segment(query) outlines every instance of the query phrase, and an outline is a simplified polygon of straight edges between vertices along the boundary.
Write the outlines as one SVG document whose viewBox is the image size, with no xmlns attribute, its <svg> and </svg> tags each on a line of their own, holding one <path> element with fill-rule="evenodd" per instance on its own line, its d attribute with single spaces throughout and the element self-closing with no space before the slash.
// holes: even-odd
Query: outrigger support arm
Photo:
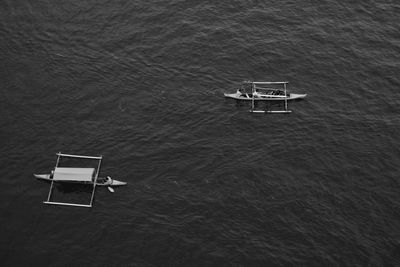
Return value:
<svg viewBox="0 0 400 267">
<path fill-rule="evenodd" d="M 254 111 L 255 104 L 254 103 L 254 97 L 256 89 L 255 90 L 255 85 L 253 82 L 252 87 L 252 107 L 251 111 Z"/>
<path fill-rule="evenodd" d="M 98 177 L 101 164 L 102 158 L 101 160 L 102 156 L 100 156 L 100 160 L 99 161 L 98 166 L 95 177 L 93 185 L 93 188 L 90 202 L 90 206 L 92 206 L 92 205 L 94 198 L 95 191 Z"/>
<path fill-rule="evenodd" d="M 286 83 L 284 83 L 284 88 L 285 102 L 285 111 L 287 111 L 288 107 L 287 100 L 287 96 Z"/>
<path fill-rule="evenodd" d="M 91 208 L 92 206 L 92 204 L 87 205 L 85 204 L 76 204 L 72 203 L 56 202 L 44 201 L 43 203 L 51 205 L 58 205 L 69 206 L 80 207 L 84 207 Z"/>
<path fill-rule="evenodd" d="M 51 184 L 48 195 L 47 202 L 51 201 L 50 200 L 53 189 L 54 181 L 52 176 L 51 179 L 52 179 Z M 60 151 L 57 155 L 57 159 L 55 167 L 55 170 L 58 166 L 60 161 Z"/>
<path fill-rule="evenodd" d="M 284 82 L 251 82 L 254 84 L 285 84 L 289 83 L 286 81 L 282 81 Z"/>
<path fill-rule="evenodd" d="M 87 156 L 77 155 L 67 154 L 57 153 L 58 156 L 66 157 L 77 158 L 91 159 L 95 159 L 100 160 L 102 159 L 102 156 L 97 157 L 93 156 Z"/>
</svg>

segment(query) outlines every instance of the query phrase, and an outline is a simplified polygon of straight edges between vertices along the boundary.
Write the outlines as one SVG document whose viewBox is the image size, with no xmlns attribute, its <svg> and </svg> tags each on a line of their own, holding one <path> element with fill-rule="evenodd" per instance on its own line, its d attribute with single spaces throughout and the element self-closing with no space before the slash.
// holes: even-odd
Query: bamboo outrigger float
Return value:
<svg viewBox="0 0 400 267">
<path fill-rule="evenodd" d="M 59 205 L 81 207 L 89 207 L 89 208 L 93 206 L 94 197 L 96 186 L 107 186 L 111 192 L 114 192 L 110 186 L 118 186 L 125 185 L 128 183 L 115 180 L 111 179 L 111 177 L 104 178 L 100 178 L 99 175 L 102 160 L 102 156 L 84 156 L 80 155 L 62 154 L 61 152 L 56 154 L 57 156 L 57 160 L 56 165 L 54 169 L 51 174 L 33 174 L 38 179 L 51 181 L 51 183 L 47 199 L 47 200 L 42 203 L 53 205 Z M 84 184 L 88 184 L 93 186 L 90 200 L 89 204 L 74 203 L 60 202 L 51 201 L 51 198 L 55 182 L 73 183 Z M 61 157 L 81 159 L 98 160 L 97 168 L 79 168 L 63 167 L 59 167 Z"/>
<path fill-rule="evenodd" d="M 288 82 L 261 82 L 243 81 L 241 88 L 238 89 L 236 93 L 231 94 L 225 93 L 224 96 L 228 98 L 232 98 L 238 100 L 242 100 L 251 101 L 251 108 L 250 112 L 257 113 L 289 113 L 292 111 L 288 110 L 288 101 L 291 100 L 302 99 L 306 97 L 306 94 L 296 94 L 287 92 L 287 86 Z M 284 101 L 284 110 L 255 110 L 255 103 L 260 101 Z M 282 88 L 273 88 L 270 86 L 279 86 Z"/>
</svg>

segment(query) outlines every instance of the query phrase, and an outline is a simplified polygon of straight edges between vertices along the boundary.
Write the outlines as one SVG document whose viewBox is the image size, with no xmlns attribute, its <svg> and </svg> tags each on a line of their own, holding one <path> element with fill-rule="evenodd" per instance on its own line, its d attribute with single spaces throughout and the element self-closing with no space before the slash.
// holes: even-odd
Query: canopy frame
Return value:
<svg viewBox="0 0 400 267">
<path fill-rule="evenodd" d="M 93 205 L 94 198 L 96 187 L 98 177 L 102 160 L 102 156 L 87 156 L 77 155 L 67 154 L 63 154 L 60 152 L 55 155 L 57 155 L 57 159 L 56 164 L 54 169 L 55 169 L 59 166 L 60 160 L 63 157 L 76 158 L 87 159 L 98 160 L 98 165 L 95 173 L 91 195 L 90 201 L 89 204 L 74 203 L 64 202 L 59 202 L 51 201 L 51 197 L 53 192 L 54 184 L 55 181 L 52 177 L 50 187 L 47 199 L 46 201 L 43 201 L 43 203 L 51 205 L 60 205 L 67 206 L 82 207 L 86 207 L 91 208 Z M 57 182 L 61 182 L 63 181 L 59 181 Z"/>
<path fill-rule="evenodd" d="M 252 92 L 252 100 L 250 113 L 291 113 L 291 110 L 288 110 L 287 90 L 287 86 L 288 82 L 287 81 L 279 82 L 256 82 L 246 81 L 243 83 L 251 84 Z M 255 100 L 254 96 L 257 89 L 265 89 L 263 88 L 257 88 L 256 85 L 283 85 L 284 97 L 285 95 L 284 102 L 284 109 L 282 110 L 256 110 L 255 107 Z M 271 89 L 274 90 L 283 90 L 281 89 Z"/>
</svg>

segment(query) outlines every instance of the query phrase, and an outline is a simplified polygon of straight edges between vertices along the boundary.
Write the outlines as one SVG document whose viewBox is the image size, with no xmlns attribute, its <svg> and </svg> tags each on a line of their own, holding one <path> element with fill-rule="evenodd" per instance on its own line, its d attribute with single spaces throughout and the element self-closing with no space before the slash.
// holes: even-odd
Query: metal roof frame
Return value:
<svg viewBox="0 0 400 267">
<path fill-rule="evenodd" d="M 74 203 L 62 202 L 58 202 L 50 201 L 52 194 L 55 180 L 52 179 L 47 199 L 46 201 L 43 201 L 43 203 L 51 205 L 76 206 L 74 207 L 86 207 L 90 208 L 93 206 L 94 196 L 96 188 L 97 180 L 100 169 L 102 158 L 102 156 L 87 156 L 77 155 L 67 154 L 63 154 L 60 152 L 55 155 L 57 155 L 57 159 L 55 168 L 59 167 L 60 158 L 63 157 L 75 158 L 88 159 L 98 160 L 98 166 L 96 170 L 95 176 L 93 184 L 93 187 L 89 204 Z M 61 182 L 63 181 L 58 181 Z"/>
<path fill-rule="evenodd" d="M 286 95 L 287 93 L 287 86 L 288 82 L 284 81 L 285 82 L 254 82 L 249 81 L 245 82 L 252 85 L 252 100 L 250 113 L 282 113 L 286 114 L 287 113 L 291 113 L 291 110 L 288 110 L 288 103 Z M 283 89 L 285 97 L 284 101 L 284 109 L 282 110 L 255 110 L 254 98 L 254 94 L 256 90 L 256 86 L 257 84 L 260 85 L 276 85 L 278 84 L 283 85 Z"/>
</svg>

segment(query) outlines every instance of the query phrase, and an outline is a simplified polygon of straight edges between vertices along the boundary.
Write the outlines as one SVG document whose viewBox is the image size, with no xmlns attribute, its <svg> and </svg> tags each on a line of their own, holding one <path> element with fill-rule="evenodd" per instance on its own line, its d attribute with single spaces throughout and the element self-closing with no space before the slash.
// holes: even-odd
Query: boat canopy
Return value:
<svg viewBox="0 0 400 267">
<path fill-rule="evenodd" d="M 95 172 L 95 168 L 81 168 L 61 167 L 56 167 L 54 171 L 53 180 L 58 181 L 67 181 L 88 182 L 92 182 L 93 177 Z"/>
</svg>

